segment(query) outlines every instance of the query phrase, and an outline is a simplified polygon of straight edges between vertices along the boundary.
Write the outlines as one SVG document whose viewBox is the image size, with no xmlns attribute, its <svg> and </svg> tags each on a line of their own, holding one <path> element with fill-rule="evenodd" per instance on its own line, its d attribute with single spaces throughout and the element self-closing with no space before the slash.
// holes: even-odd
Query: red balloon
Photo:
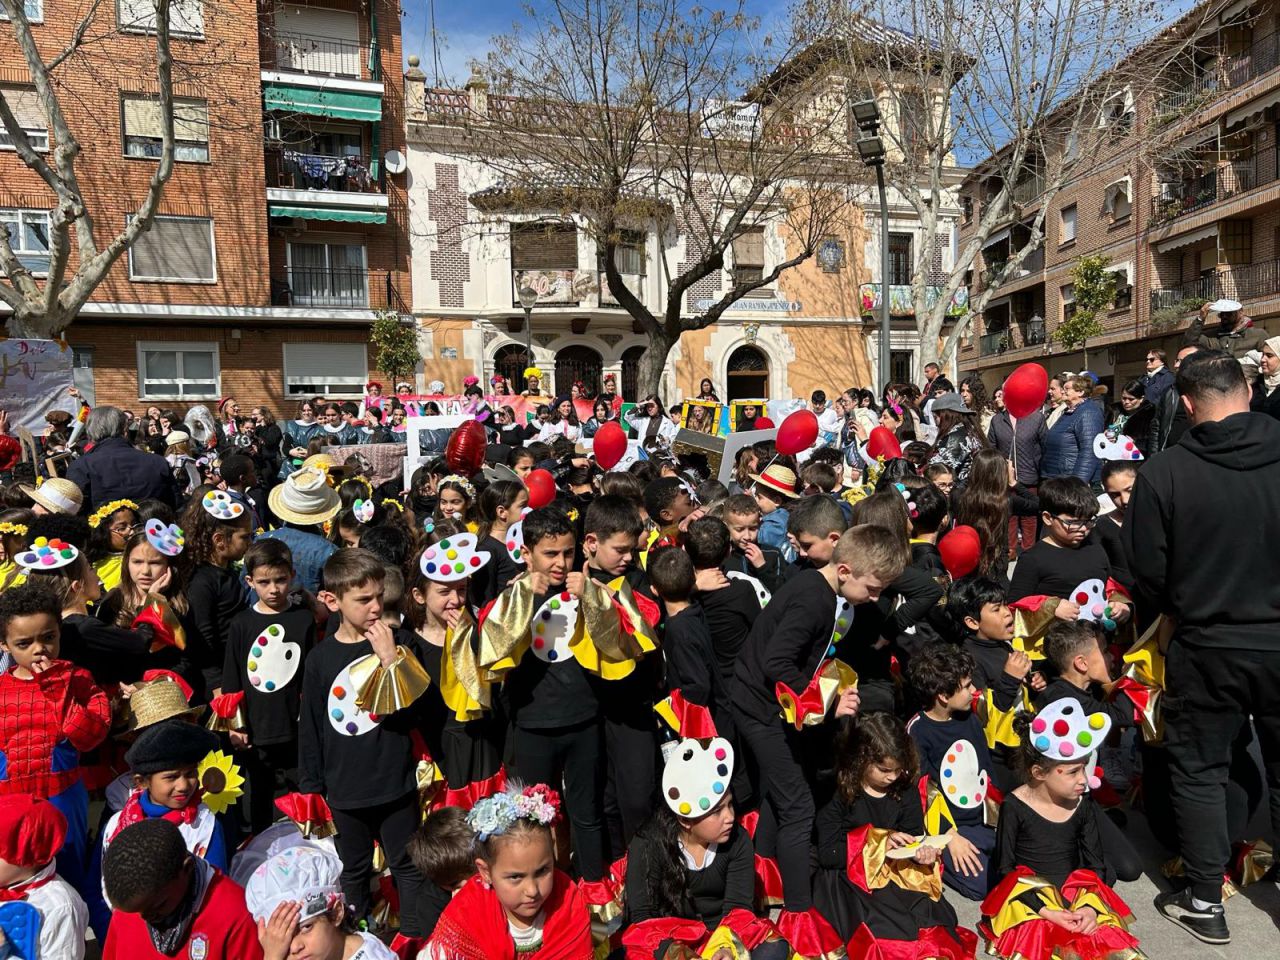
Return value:
<svg viewBox="0 0 1280 960">
<path fill-rule="evenodd" d="M 776 424 L 768 417 L 758 417 L 754 423 L 753 429 L 757 430 L 774 429 Z"/>
<path fill-rule="evenodd" d="M 551 504 L 556 496 L 556 487 L 554 479 L 550 472 L 544 469 L 537 469 L 530 472 L 524 481 L 529 492 L 528 506 L 532 509 L 537 509 Z"/>
<path fill-rule="evenodd" d="M 625 433 L 616 421 L 609 421 L 599 427 L 594 437 L 593 452 L 597 464 L 605 471 L 611 470 L 623 457 L 627 450 L 627 439 Z"/>
<path fill-rule="evenodd" d="M 779 428 L 776 440 L 776 448 L 779 453 L 787 455 L 795 455 L 809 448 L 817 438 L 819 427 L 816 415 L 811 410 L 803 409 L 794 412 L 786 417 Z"/>
<path fill-rule="evenodd" d="M 1047 395 L 1049 378 L 1046 370 L 1038 363 L 1027 363 L 1020 366 L 1010 374 L 1003 384 L 1003 400 L 1010 415 L 1016 418 L 1026 417 L 1042 407 Z"/>
<path fill-rule="evenodd" d="M 892 431 L 884 426 L 877 426 L 871 431 L 867 445 L 867 452 L 873 461 L 883 456 L 886 460 L 900 458 L 902 454 L 900 443 Z"/>
<path fill-rule="evenodd" d="M 485 428 L 477 420 L 468 420 L 454 430 L 447 443 L 445 451 L 446 463 L 454 473 L 470 478 L 480 470 L 483 464 L 487 442 Z"/>
<path fill-rule="evenodd" d="M 937 545 L 944 565 L 953 579 L 958 579 L 967 575 L 976 569 L 981 555 L 981 543 L 979 535 L 973 527 L 962 525 L 957 527 L 940 539 Z"/>
</svg>

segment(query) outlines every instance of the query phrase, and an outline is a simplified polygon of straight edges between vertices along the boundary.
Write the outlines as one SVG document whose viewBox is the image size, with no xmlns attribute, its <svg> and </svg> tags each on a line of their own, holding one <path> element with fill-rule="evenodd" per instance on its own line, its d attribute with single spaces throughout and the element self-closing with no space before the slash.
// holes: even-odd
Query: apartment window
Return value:
<svg viewBox="0 0 1280 960">
<path fill-rule="evenodd" d="M 637 231 L 624 231 L 615 247 L 614 261 L 620 274 L 632 276 L 644 276 L 646 272 L 646 262 L 645 251 L 647 234 Z M 600 271 L 604 272 L 604 245 L 600 243 Z"/>
<path fill-rule="evenodd" d="M 150 228 L 138 237 L 129 252 L 130 280 L 213 283 L 217 280 L 213 224 L 213 219 L 169 216 L 156 216 Z"/>
<path fill-rule="evenodd" d="M 1116 310 L 1129 309 L 1132 303 L 1132 290 L 1129 279 L 1130 268 L 1128 264 L 1112 267 L 1111 271 L 1116 277 L 1116 283 L 1115 294 L 1112 308 Z"/>
<path fill-rule="evenodd" d="M 765 261 L 764 254 L 764 227 L 755 227 L 747 230 L 732 241 L 733 259 L 733 279 L 735 284 L 757 282 L 763 278 Z"/>
<path fill-rule="evenodd" d="M 914 379 L 912 373 L 914 352 L 909 350 L 902 351 L 896 350 L 890 350 L 890 376 L 891 382 L 902 383 L 912 383 Z"/>
<path fill-rule="evenodd" d="M 0 209 L 0 224 L 6 232 L 11 248 L 21 264 L 34 273 L 47 273 L 49 266 L 49 216 L 48 211 L 17 209 Z"/>
<path fill-rule="evenodd" d="M 218 346 L 208 343 L 143 342 L 137 342 L 137 354 L 140 399 L 181 399 L 185 400 L 214 399 L 220 397 L 220 374 Z"/>
<path fill-rule="evenodd" d="M 889 284 L 894 285 L 910 285 L 914 271 L 913 238 L 911 234 L 897 233 L 889 233 Z"/>
<path fill-rule="evenodd" d="M 1060 293 L 1063 305 L 1062 310 L 1062 316 L 1063 322 L 1073 317 L 1076 311 L 1076 306 L 1074 300 L 1074 284 L 1069 284 L 1060 288 Z"/>
<path fill-rule="evenodd" d="M 24 5 L 24 12 L 28 21 L 35 23 L 43 22 L 43 0 L 25 0 Z M 0 11 L 0 21 L 7 21 L 9 18 L 2 8 Z"/>
<path fill-rule="evenodd" d="M 283 360 L 285 391 L 287 396 L 361 396 L 368 378 L 366 347 L 364 343 L 284 343 Z"/>
<path fill-rule="evenodd" d="M 356 14 L 339 10 L 293 5 L 284 5 L 278 8 L 275 21 L 277 28 L 275 39 L 277 66 L 282 69 L 312 74 L 359 77 L 361 61 L 359 21 Z"/>
<path fill-rule="evenodd" d="M 96 405 L 96 394 L 93 367 L 94 348 L 86 346 L 73 346 L 73 382 L 83 398 L 91 407 Z"/>
<path fill-rule="evenodd" d="M 368 306 L 368 299 L 366 250 L 362 244 L 335 243 L 292 243 L 288 245 L 289 285 L 293 305 L 362 308 Z"/>
<path fill-rule="evenodd" d="M 169 11 L 170 35 L 176 37 L 204 37 L 203 5 L 201 0 L 171 0 Z M 136 33 L 153 33 L 156 29 L 156 0 L 117 0 L 118 25 L 122 31 Z"/>
<path fill-rule="evenodd" d="M 1075 241 L 1077 233 L 1077 205 L 1072 204 L 1061 209 L 1060 214 L 1060 223 L 1059 244 L 1064 245 Z"/>
<path fill-rule="evenodd" d="M 158 98 L 139 95 L 125 95 L 122 99 L 122 136 L 125 156 L 141 158 L 160 158 L 162 150 L 163 113 Z M 186 162 L 209 162 L 209 123 L 207 102 L 200 100 L 175 100 L 173 106 L 174 132 L 174 160 Z"/>
<path fill-rule="evenodd" d="M 512 223 L 510 236 L 512 253 L 512 269 L 516 271 L 527 270 L 576 270 L 578 265 L 577 227 L 571 224 L 543 223 Z"/>
<path fill-rule="evenodd" d="M 1134 101 L 1130 88 L 1126 87 L 1111 94 L 1103 103 L 1099 114 L 1098 127 L 1108 129 L 1118 133 L 1128 132 L 1132 128 L 1135 115 Z"/>
<path fill-rule="evenodd" d="M 900 135 L 903 148 L 909 153 L 924 148 L 928 138 L 930 122 L 930 112 L 929 101 L 924 93 L 917 91 L 910 91 L 899 94 L 898 104 L 900 113 Z"/>
<path fill-rule="evenodd" d="M 1130 179 L 1126 177 L 1109 185 L 1106 189 L 1104 199 L 1104 209 L 1110 216 L 1113 223 L 1125 220 L 1131 216 Z"/>
<path fill-rule="evenodd" d="M 39 100 L 34 88 L 0 85 L 0 90 L 9 106 L 19 126 L 26 134 L 33 149 L 43 152 L 48 150 L 49 142 L 47 122 Z M 0 150 L 15 150 L 13 139 L 4 125 L 0 123 Z"/>
<path fill-rule="evenodd" d="M 963 223 L 967 225 L 971 223 L 973 218 L 974 207 L 973 198 L 967 195 L 961 198 Z"/>
</svg>

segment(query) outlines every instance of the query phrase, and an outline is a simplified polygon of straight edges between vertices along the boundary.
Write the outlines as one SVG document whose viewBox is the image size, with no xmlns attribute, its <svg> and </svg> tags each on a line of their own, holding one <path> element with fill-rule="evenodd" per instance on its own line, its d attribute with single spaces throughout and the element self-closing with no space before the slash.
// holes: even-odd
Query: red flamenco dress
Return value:
<svg viewBox="0 0 1280 960">
<path fill-rule="evenodd" d="M 506 914 L 495 893 L 474 876 L 460 889 L 443 912 L 428 944 L 426 955 L 431 960 L 515 960 L 517 953 Z M 535 960 L 592 960 L 593 950 L 588 906 L 578 886 L 565 874 L 556 870 L 552 892 L 544 905 L 541 944 L 533 951 L 520 953 L 520 957 Z"/>
</svg>

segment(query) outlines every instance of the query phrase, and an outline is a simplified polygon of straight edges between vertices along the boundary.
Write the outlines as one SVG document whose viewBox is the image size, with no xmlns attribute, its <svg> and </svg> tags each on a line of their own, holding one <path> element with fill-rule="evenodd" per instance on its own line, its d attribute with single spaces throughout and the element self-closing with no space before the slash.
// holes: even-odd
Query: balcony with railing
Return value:
<svg viewBox="0 0 1280 960">
<path fill-rule="evenodd" d="M 1152 225 L 1160 225 L 1212 206 L 1259 187 L 1272 183 L 1278 179 L 1277 151 L 1274 146 L 1240 160 L 1236 160 L 1201 175 L 1179 182 L 1161 184 L 1161 195 L 1151 198 Z"/>
<path fill-rule="evenodd" d="M 287 267 L 277 271 L 271 280 L 272 305 L 278 306 L 376 310 L 385 309 L 407 312 L 407 308 L 396 286 L 394 273 L 387 271 L 373 271 L 358 267 Z"/>
<path fill-rule="evenodd" d="M 1045 186 L 1043 177 L 1037 174 L 1017 183 L 1012 190 L 1012 200 L 1019 205 L 1028 205 L 1044 194 Z"/>
<path fill-rule="evenodd" d="M 1047 334 L 1045 319 L 1029 319 L 1022 324 L 1022 340 L 1024 346 L 1041 345 L 1045 343 Z"/>
<path fill-rule="evenodd" d="M 366 155 L 327 156 L 286 149 L 268 153 L 267 187 L 272 188 L 350 193 L 379 193 L 383 191 L 382 169 L 377 177 L 373 176 L 371 158 Z"/>
<path fill-rule="evenodd" d="M 1243 302 L 1276 296 L 1280 296 L 1280 260 L 1270 260 L 1257 263 L 1233 265 L 1182 284 L 1151 290 L 1151 312 L 1184 307 L 1185 312 L 1190 312 L 1203 302 L 1224 298 L 1230 298 Z"/>
<path fill-rule="evenodd" d="M 1280 35 L 1273 33 L 1261 39 L 1239 54 L 1223 57 L 1208 65 L 1203 72 L 1179 85 L 1158 98 L 1156 106 L 1156 124 L 1168 123 L 1190 114 L 1226 92 L 1240 88 L 1280 66 Z"/>
<path fill-rule="evenodd" d="M 350 40 L 298 32 L 277 32 L 262 45 L 266 69 L 325 77 L 380 80 L 380 65 L 376 50 L 370 51 L 367 46 Z"/>
<path fill-rule="evenodd" d="M 1006 328 L 989 332 L 982 335 L 979 341 L 979 356 L 994 356 L 1004 353 L 1011 345 L 1010 331 Z"/>
</svg>

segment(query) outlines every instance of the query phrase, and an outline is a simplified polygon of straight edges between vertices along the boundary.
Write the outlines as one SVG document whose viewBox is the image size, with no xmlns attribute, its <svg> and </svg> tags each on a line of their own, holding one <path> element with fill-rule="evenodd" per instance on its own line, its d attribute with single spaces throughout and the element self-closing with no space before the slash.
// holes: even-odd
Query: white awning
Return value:
<svg viewBox="0 0 1280 960">
<path fill-rule="evenodd" d="M 1218 131 L 1216 124 L 1193 131 L 1177 141 L 1169 148 L 1169 154 L 1186 153 L 1192 152 L 1197 148 L 1206 143 L 1217 139 Z"/>
<path fill-rule="evenodd" d="M 1106 186 L 1104 193 L 1104 208 L 1109 212 L 1113 213 L 1118 195 L 1122 194 L 1131 202 L 1132 187 L 1130 177 L 1126 176 Z"/>
<path fill-rule="evenodd" d="M 1227 128 L 1246 122 L 1252 117 L 1260 114 L 1268 108 L 1280 102 L 1280 89 L 1277 90 L 1227 114 L 1225 121 Z"/>
<path fill-rule="evenodd" d="M 1218 224 L 1213 224 L 1205 228 L 1177 236 L 1165 241 L 1157 243 L 1155 247 L 1158 253 L 1163 253 L 1193 244 L 1206 239 L 1218 236 Z"/>
<path fill-rule="evenodd" d="M 1218 22 L 1223 25 L 1226 25 L 1247 11 L 1252 6 L 1252 0 L 1240 0 L 1238 2 L 1221 11 L 1218 17 Z"/>
<path fill-rule="evenodd" d="M 1011 227 L 1006 227 L 991 234 L 983 243 L 983 250 L 1009 238 L 1011 231 Z"/>
</svg>

